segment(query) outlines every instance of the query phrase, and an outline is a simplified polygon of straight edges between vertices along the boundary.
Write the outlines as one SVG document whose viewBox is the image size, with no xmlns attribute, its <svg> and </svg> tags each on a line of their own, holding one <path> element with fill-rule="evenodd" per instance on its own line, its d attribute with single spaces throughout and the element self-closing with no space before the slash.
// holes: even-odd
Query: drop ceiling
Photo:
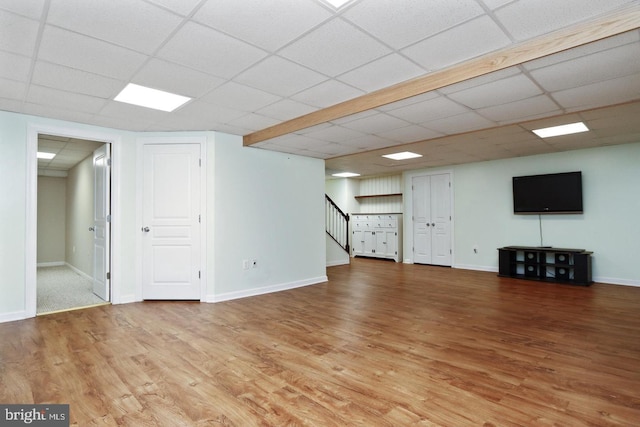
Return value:
<svg viewBox="0 0 640 427">
<path fill-rule="evenodd" d="M 368 176 L 413 169 L 555 152 L 640 141 L 640 3 L 636 0 L 455 0 L 355 0 L 337 9 L 319 0 L 32 0 L 0 0 L 0 110 L 134 131 L 185 131 L 214 130 L 243 136 L 247 146 L 325 159 L 327 172 L 348 170 Z M 129 82 L 194 98 L 171 114 L 112 101 Z M 530 129 L 582 120 L 592 129 L 589 133 L 542 140 L 531 133 Z M 381 158 L 381 154 L 408 150 L 423 154 L 422 158 L 399 162 Z"/>
</svg>

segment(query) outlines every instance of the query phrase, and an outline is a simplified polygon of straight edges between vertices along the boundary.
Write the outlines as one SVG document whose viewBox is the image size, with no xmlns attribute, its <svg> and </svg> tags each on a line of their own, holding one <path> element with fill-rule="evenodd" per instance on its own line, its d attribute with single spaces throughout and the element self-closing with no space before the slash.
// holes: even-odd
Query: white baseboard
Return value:
<svg viewBox="0 0 640 427">
<path fill-rule="evenodd" d="M 0 323 L 22 320 L 33 317 L 34 316 L 29 316 L 26 311 L 15 311 L 17 312 L 13 312 L 0 314 Z"/>
<path fill-rule="evenodd" d="M 68 263 L 64 263 L 75 272 L 87 279 L 93 281 L 93 277 L 80 270 L 74 266 Z"/>
<path fill-rule="evenodd" d="M 120 295 L 117 299 L 116 301 L 115 297 L 111 304 L 117 305 L 115 304 L 126 304 L 131 303 L 138 302 L 138 300 L 136 300 L 135 294 L 130 294 L 128 295 Z"/>
<path fill-rule="evenodd" d="M 207 295 L 205 302 L 214 303 L 261 295 L 271 293 L 283 291 L 297 288 L 316 284 L 329 281 L 327 275 L 298 281 L 280 284 L 240 291 L 230 292 L 221 294 Z"/>
<path fill-rule="evenodd" d="M 489 266 L 469 265 L 461 264 L 457 264 L 452 267 L 458 269 L 461 269 L 479 271 L 489 272 L 493 272 L 497 273 L 498 272 L 498 268 L 497 267 Z"/>
<path fill-rule="evenodd" d="M 599 283 L 617 285 L 629 286 L 636 287 L 640 287 L 640 281 L 636 280 L 621 279 L 617 278 L 599 277 L 593 277 L 593 281 Z"/>
<path fill-rule="evenodd" d="M 348 260 L 343 260 L 329 261 L 326 263 L 326 267 L 329 267 L 342 265 L 346 265 L 350 264 L 350 258 L 346 259 Z"/>
<path fill-rule="evenodd" d="M 38 268 L 43 267 L 49 267 L 64 266 L 66 263 L 63 261 L 60 261 L 56 262 L 49 262 L 37 263 L 37 266 Z"/>
</svg>

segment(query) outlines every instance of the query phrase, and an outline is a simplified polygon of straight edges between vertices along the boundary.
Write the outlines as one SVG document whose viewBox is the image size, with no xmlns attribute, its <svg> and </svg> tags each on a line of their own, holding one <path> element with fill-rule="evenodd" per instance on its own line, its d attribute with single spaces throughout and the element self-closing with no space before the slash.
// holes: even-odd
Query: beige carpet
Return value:
<svg viewBox="0 0 640 427">
<path fill-rule="evenodd" d="M 37 269 L 37 306 L 36 313 L 40 314 L 89 306 L 104 303 L 106 302 L 94 294 L 92 290 L 92 281 L 80 275 L 69 267 L 65 266 L 41 267 Z"/>
</svg>

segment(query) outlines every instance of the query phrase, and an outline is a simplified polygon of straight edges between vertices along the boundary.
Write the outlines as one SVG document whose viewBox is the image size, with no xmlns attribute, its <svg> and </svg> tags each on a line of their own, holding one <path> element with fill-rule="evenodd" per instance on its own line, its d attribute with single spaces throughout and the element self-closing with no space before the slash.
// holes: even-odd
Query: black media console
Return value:
<svg viewBox="0 0 640 427">
<path fill-rule="evenodd" d="M 591 252 L 580 249 L 557 248 L 547 247 L 508 246 L 499 249 L 499 276 L 579 285 L 588 286 L 592 283 L 591 268 Z"/>
</svg>

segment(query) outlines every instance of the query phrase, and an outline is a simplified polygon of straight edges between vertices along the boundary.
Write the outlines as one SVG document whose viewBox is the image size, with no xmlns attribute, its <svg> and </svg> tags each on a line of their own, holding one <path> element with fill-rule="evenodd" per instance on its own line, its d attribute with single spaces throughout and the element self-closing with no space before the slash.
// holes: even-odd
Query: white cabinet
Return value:
<svg viewBox="0 0 640 427">
<path fill-rule="evenodd" d="M 402 246 L 401 242 L 402 230 L 402 214 L 351 214 L 352 241 L 351 243 L 353 256 L 363 256 L 392 259 L 399 263 L 402 259 Z"/>
</svg>

